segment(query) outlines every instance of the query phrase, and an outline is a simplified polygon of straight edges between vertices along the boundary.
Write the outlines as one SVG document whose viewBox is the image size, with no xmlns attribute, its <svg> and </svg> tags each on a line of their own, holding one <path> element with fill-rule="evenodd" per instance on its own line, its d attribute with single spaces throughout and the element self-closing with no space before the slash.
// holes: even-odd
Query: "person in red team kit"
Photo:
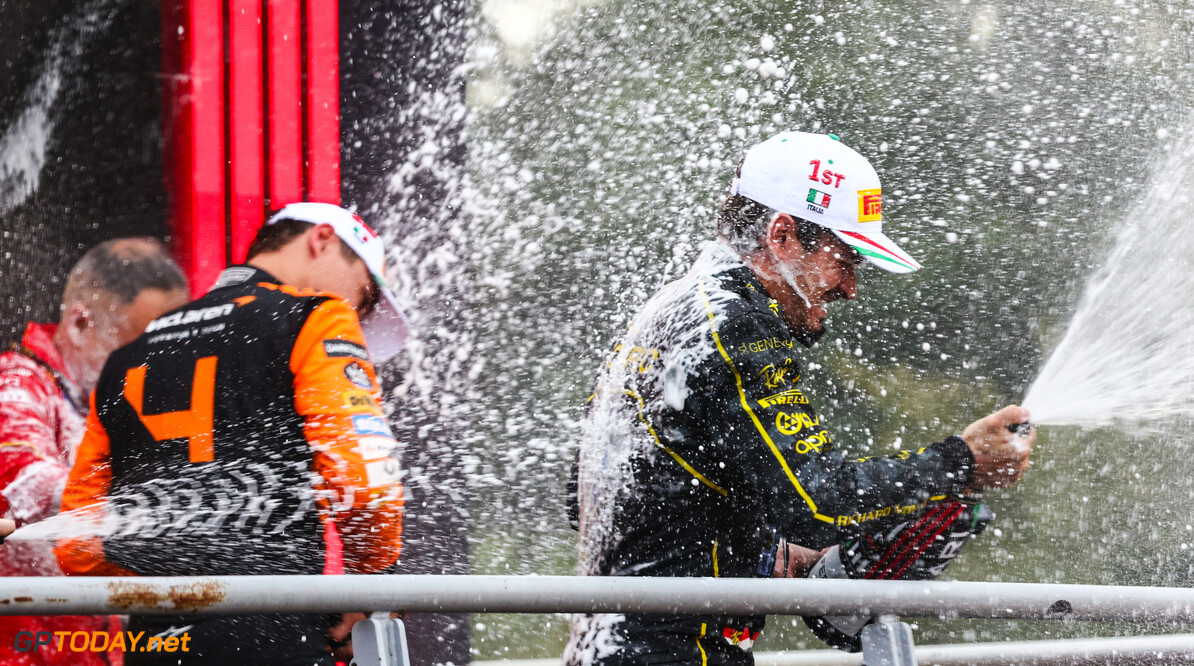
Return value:
<svg viewBox="0 0 1194 666">
<path fill-rule="evenodd" d="M 381 239 L 356 215 L 331 204 L 289 204 L 267 222 L 249 248 L 247 264 L 227 268 L 206 296 L 151 322 L 143 335 L 111 356 L 98 381 L 83 443 L 64 495 L 63 508 L 121 526 L 100 536 L 61 539 L 56 551 L 67 574 L 144 576 L 378 573 L 397 562 L 401 545 L 403 495 L 394 452 L 397 446 L 381 410 L 373 362 L 385 360 L 399 350 L 406 323 L 383 279 L 385 256 Z M 270 614 L 235 616 L 131 616 L 129 630 L 151 636 L 189 636 L 187 653 L 127 653 L 127 664 L 331 665 L 333 648 L 345 642 L 349 621 L 320 615 Z"/>
<path fill-rule="evenodd" d="M 88 251 L 70 272 L 64 292 L 58 324 L 29 323 L 20 342 L 0 356 L 0 516 L 20 527 L 55 515 L 83 432 L 86 401 L 110 352 L 132 341 L 152 319 L 187 302 L 186 278 L 161 244 L 147 239 L 120 239 L 102 243 Z M 110 659 L 103 653 L 58 652 L 54 646 L 41 646 L 36 650 L 17 651 L 14 644 L 17 632 L 60 631 L 96 631 L 113 629 L 107 617 L 51 616 L 42 617 L 0 616 L 0 662 L 7 664 L 108 664 Z M 62 575 L 48 541 L 10 542 L 0 549 L 0 574 L 8 576 L 47 576 Z"/>
</svg>

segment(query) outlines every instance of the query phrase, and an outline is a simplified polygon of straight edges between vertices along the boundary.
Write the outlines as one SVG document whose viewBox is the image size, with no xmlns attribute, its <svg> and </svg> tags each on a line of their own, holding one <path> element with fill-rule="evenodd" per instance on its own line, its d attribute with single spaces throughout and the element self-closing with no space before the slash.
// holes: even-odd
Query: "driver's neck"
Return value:
<svg viewBox="0 0 1194 666">
<path fill-rule="evenodd" d="M 779 303 L 783 318 L 796 337 L 807 346 L 811 346 L 822 334 L 822 330 L 812 331 L 804 324 L 809 318 L 809 305 L 794 286 L 782 274 L 773 255 L 765 249 L 763 249 L 742 257 L 744 263 L 761 283 L 768 296 Z"/>
<path fill-rule="evenodd" d="M 247 264 L 268 273 L 284 284 L 297 287 L 308 286 L 308 261 L 305 250 L 301 243 L 293 242 L 275 251 L 263 253 L 249 260 Z"/>
</svg>

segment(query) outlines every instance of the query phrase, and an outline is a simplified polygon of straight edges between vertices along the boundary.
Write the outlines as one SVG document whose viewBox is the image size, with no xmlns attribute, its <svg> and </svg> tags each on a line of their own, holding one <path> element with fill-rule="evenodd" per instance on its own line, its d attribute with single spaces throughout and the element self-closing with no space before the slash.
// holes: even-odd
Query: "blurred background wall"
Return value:
<svg viewBox="0 0 1194 666">
<path fill-rule="evenodd" d="M 89 246 L 110 238 L 136 234 L 169 240 L 193 280 L 193 292 L 202 294 L 225 263 L 242 259 L 245 245 L 269 211 L 296 200 L 332 201 L 356 209 L 388 240 L 392 262 L 414 265 L 442 250 L 459 215 L 463 172 L 465 10 L 463 2 L 292 0 L 164 0 L 160 3 L 125 0 L 0 0 L 0 342 L 4 347 L 18 339 L 27 321 L 56 321 L 63 282 L 69 268 Z M 381 371 L 410 477 L 402 572 L 468 573 L 467 501 L 455 424 L 425 392 L 392 392 L 413 382 L 444 388 L 460 383 L 460 364 L 443 359 L 445 344 L 462 325 L 444 306 L 455 291 L 455 271 L 419 271 L 419 291 L 402 286 L 415 270 L 398 269 L 396 279 L 418 328 L 410 352 Z M 468 618 L 456 616 L 415 616 L 408 619 L 414 663 L 465 663 L 468 659 Z M 443 148 L 432 160 L 425 155 L 429 141 Z"/>
</svg>

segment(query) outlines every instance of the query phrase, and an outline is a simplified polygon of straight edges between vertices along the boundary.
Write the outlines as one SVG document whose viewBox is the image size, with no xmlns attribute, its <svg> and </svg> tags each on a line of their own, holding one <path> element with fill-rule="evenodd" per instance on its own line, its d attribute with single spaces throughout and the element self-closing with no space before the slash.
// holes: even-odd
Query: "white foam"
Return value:
<svg viewBox="0 0 1194 666">
<path fill-rule="evenodd" d="M 49 111 L 56 101 L 61 85 L 61 69 L 62 59 L 60 55 L 48 60 L 44 72 L 27 93 L 27 104 L 0 139 L 0 215 L 20 205 L 39 187 L 41 172 L 46 160 L 46 153 L 54 124 Z"/>
<path fill-rule="evenodd" d="M 1185 144 L 1172 150 L 1155 171 L 1147 194 L 1122 222 L 1110 254 L 1101 270 L 1092 278 L 1069 327 L 1023 401 L 1037 424 L 1103 426 L 1119 421 L 1152 422 L 1194 415 L 1194 235 L 1189 232 L 1189 221 L 1194 215 L 1194 203 L 1186 193 L 1194 190 L 1194 145 L 1187 131 Z"/>
<path fill-rule="evenodd" d="M 714 315 L 714 327 L 719 323 L 726 300 L 737 296 L 723 290 L 712 276 L 741 263 L 735 251 L 719 243 L 708 243 L 689 272 L 654 295 L 637 313 L 620 345 L 599 377 L 599 385 L 583 429 L 578 482 L 582 511 L 580 518 L 580 573 L 593 576 L 601 572 L 600 556 L 621 540 L 614 527 L 614 508 L 621 504 L 617 498 L 630 488 L 632 458 L 659 455 L 658 444 L 644 425 L 650 414 L 682 409 L 690 391 L 689 384 L 693 371 L 716 351 L 709 333 L 710 321 L 699 283 Z M 649 367 L 657 385 L 650 395 L 641 396 L 624 392 L 636 384 L 633 375 Z M 634 410 L 627 406 L 641 400 Z"/>
<path fill-rule="evenodd" d="M 64 75 L 72 71 L 91 39 L 109 27 L 121 2 L 117 0 L 95 0 L 85 5 L 74 15 L 66 18 L 51 36 L 51 43 L 39 77 L 26 92 L 23 99 L 25 106 L 0 137 L 0 214 L 4 214 L 25 202 L 40 187 L 40 180 L 55 125 L 54 107 L 62 90 Z"/>
</svg>

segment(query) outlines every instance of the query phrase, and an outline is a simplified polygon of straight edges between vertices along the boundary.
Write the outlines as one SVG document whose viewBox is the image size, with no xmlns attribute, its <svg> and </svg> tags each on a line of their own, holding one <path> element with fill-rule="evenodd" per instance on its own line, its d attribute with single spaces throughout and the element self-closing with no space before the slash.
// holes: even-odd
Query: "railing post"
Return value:
<svg viewBox="0 0 1194 666">
<path fill-rule="evenodd" d="M 356 622 L 352 629 L 352 642 L 354 655 L 350 666 L 409 666 L 410 662 L 404 625 L 400 619 L 390 617 L 389 612 L 374 612 L 368 619 Z"/>
<path fill-rule="evenodd" d="M 911 627 L 894 615 L 881 615 L 862 629 L 861 635 L 863 666 L 917 666 L 914 650 L 914 645 Z"/>
</svg>

